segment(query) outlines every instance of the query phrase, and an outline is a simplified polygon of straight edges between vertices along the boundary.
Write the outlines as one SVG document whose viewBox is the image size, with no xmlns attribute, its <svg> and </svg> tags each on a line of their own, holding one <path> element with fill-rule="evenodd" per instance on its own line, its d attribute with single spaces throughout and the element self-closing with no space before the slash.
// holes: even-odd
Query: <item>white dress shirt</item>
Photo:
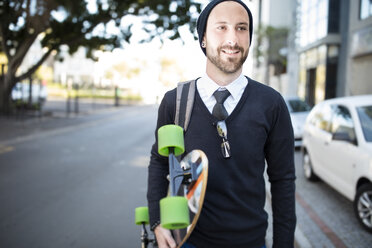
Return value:
<svg viewBox="0 0 372 248">
<path fill-rule="evenodd" d="M 213 109 L 213 108 L 216 103 L 216 100 L 213 94 L 216 90 L 221 90 L 226 89 L 230 92 L 230 96 L 225 100 L 224 105 L 229 115 L 230 115 L 238 103 L 248 83 L 247 78 L 242 74 L 235 80 L 226 86 L 221 87 L 216 83 L 206 74 L 197 80 L 197 89 L 201 98 L 211 114 Z"/>
</svg>

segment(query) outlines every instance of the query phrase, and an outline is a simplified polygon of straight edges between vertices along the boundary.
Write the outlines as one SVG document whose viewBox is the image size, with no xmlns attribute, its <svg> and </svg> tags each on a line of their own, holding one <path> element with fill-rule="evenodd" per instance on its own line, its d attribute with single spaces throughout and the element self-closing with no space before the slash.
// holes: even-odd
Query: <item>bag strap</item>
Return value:
<svg viewBox="0 0 372 248">
<path fill-rule="evenodd" d="M 176 108 L 175 123 L 175 124 L 180 126 L 183 127 L 183 128 L 186 133 L 190 120 L 195 96 L 196 84 L 196 80 L 192 80 L 190 81 L 182 82 L 178 83 L 177 88 Z"/>
</svg>

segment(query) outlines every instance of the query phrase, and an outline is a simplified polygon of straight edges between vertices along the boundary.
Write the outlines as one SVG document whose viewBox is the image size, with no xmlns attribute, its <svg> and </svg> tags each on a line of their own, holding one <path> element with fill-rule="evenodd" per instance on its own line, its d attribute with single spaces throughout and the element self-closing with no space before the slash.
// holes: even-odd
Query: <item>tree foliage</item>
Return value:
<svg viewBox="0 0 372 248">
<path fill-rule="evenodd" d="M 7 62 L 4 74 L 1 79 L 0 96 L 0 109 L 4 109 L 4 105 L 8 104 L 11 90 L 15 83 L 31 76 L 37 69 L 52 53 L 57 58 L 61 58 L 61 45 L 67 46 L 70 54 L 75 53 L 81 45 L 86 48 L 87 57 L 94 58 L 94 50 L 111 50 L 121 46 L 132 37 L 131 23 L 124 23 L 123 18 L 127 16 L 141 16 L 145 25 L 144 30 L 148 32 L 147 42 L 156 36 L 167 37 L 171 39 L 175 39 L 180 37 L 178 30 L 183 25 L 189 25 L 190 32 L 194 33 L 197 17 L 200 10 L 200 3 L 186 0 L 177 0 L 173 1 L 163 0 L 43 0 L 0 0 L 0 53 L 6 54 Z M 18 70 L 31 46 L 39 36 L 44 51 L 39 58 L 35 58 L 35 64 L 26 71 L 19 74 Z M 118 31 L 112 33 L 107 30 L 109 26 L 115 26 Z"/>
<path fill-rule="evenodd" d="M 110 71 L 112 75 L 117 74 L 122 78 L 132 79 L 140 74 L 141 69 L 138 65 L 134 64 L 128 64 L 127 62 L 123 61 L 113 65 L 109 70 Z M 144 64 L 145 64 L 145 62 L 141 63 Z"/>
</svg>

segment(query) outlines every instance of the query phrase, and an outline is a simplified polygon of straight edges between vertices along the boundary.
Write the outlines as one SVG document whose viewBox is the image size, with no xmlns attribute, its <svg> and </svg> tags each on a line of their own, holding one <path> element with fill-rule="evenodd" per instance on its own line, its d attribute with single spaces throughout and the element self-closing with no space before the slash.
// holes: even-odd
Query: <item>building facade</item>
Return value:
<svg viewBox="0 0 372 248">
<path fill-rule="evenodd" d="M 288 78 L 293 76 L 293 70 L 289 71 L 287 65 L 280 69 L 274 66 L 273 60 L 278 60 L 276 56 L 291 57 L 292 62 L 296 63 L 296 58 L 297 54 L 293 52 L 294 46 L 287 46 L 287 39 L 289 34 L 290 28 L 295 22 L 293 8 L 294 10 L 293 2 L 298 0 L 283 0 L 279 1 L 275 0 L 252 0 L 248 2 L 248 4 L 252 11 L 254 20 L 254 34 L 255 40 L 251 47 L 251 59 L 253 59 L 253 69 L 251 74 L 253 78 L 274 88 L 284 95 L 292 95 L 296 94 L 297 80 L 295 84 Z M 267 29 L 271 29 L 271 36 L 270 38 Z M 276 39 L 272 37 L 278 37 Z"/>
<path fill-rule="evenodd" d="M 348 38 L 349 42 L 348 47 L 348 53 L 346 67 L 346 77 L 347 81 L 343 84 L 340 85 L 340 94 L 351 95 L 372 94 L 372 0 L 360 0 L 358 1 L 350 1 L 350 12 L 349 31 Z"/>
<path fill-rule="evenodd" d="M 355 1 L 345 0 L 303 0 L 298 1 L 297 12 L 298 31 L 297 35 L 298 39 L 297 43 L 299 56 L 299 71 L 298 94 L 302 98 L 307 100 L 310 104 L 315 104 L 325 99 L 343 96 L 366 94 L 372 94 L 372 84 L 367 80 L 372 77 L 372 40 L 372 2 L 369 0 L 359 0 Z"/>
</svg>

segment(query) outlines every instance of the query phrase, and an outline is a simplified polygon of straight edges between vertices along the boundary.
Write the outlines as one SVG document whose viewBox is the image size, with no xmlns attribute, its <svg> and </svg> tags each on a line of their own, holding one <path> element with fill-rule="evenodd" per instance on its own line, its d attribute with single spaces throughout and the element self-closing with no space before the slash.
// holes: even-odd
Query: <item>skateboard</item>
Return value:
<svg viewBox="0 0 372 248">
<path fill-rule="evenodd" d="M 169 172 L 168 181 L 169 179 L 169 187 L 168 196 L 160 200 L 160 223 L 162 227 L 170 230 L 177 244 L 178 248 L 182 246 L 190 236 L 196 225 L 202 209 L 205 195 L 208 177 L 208 159 L 202 150 L 194 150 L 189 153 L 179 162 L 178 156 L 184 154 L 184 147 L 183 130 L 180 126 L 174 125 L 165 125 L 158 129 L 158 151 L 160 155 L 168 156 Z M 148 207 L 139 207 L 135 209 L 135 223 L 142 226 L 141 244 L 143 248 L 148 247 L 149 243 L 155 247 L 157 246 L 155 238 L 150 239 L 146 227 L 149 224 Z"/>
</svg>

